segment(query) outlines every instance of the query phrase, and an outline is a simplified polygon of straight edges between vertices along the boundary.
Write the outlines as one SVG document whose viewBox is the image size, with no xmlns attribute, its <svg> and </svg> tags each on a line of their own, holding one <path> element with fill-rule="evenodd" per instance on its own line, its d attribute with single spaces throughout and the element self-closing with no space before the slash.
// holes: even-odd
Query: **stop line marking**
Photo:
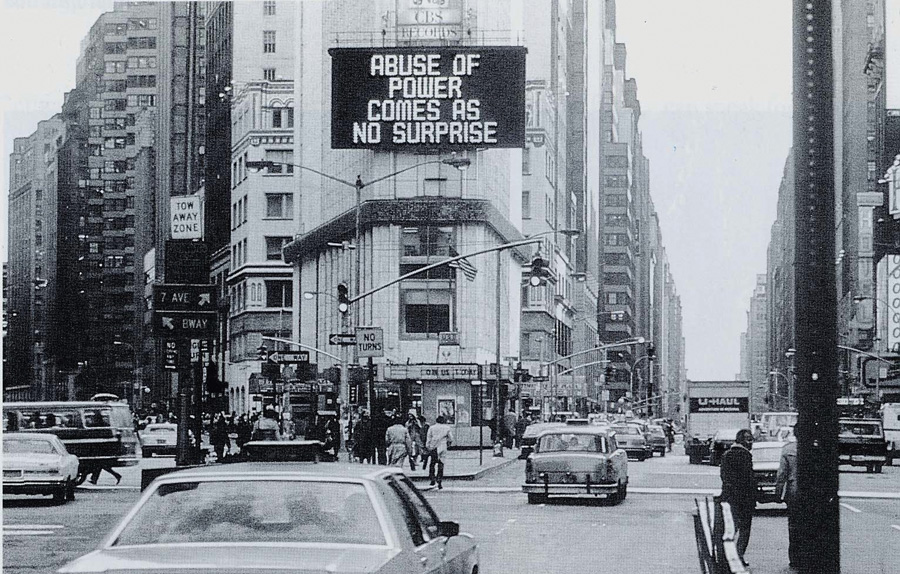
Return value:
<svg viewBox="0 0 900 574">
<path fill-rule="evenodd" d="M 55 531 L 66 527 L 63 525 L 38 525 L 14 524 L 12 525 L 3 525 L 4 536 L 39 536 L 55 534 Z"/>
<path fill-rule="evenodd" d="M 839 503 L 841 507 L 843 507 L 855 513 L 859 513 L 863 512 L 861 510 L 843 502 Z"/>
</svg>

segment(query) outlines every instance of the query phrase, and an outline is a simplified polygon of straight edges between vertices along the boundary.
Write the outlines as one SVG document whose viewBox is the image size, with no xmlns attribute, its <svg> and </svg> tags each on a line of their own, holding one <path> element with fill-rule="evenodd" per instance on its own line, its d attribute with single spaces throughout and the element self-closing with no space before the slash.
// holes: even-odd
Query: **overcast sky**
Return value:
<svg viewBox="0 0 900 574">
<path fill-rule="evenodd" d="M 637 80 L 645 154 L 651 162 L 651 190 L 660 216 L 664 242 L 683 306 L 689 379 L 732 379 L 739 371 L 739 336 L 746 326 L 746 314 L 757 274 L 765 272 L 766 249 L 775 211 L 777 192 L 790 144 L 791 75 L 790 36 L 791 1 L 774 0 L 618 0 L 618 41 L 627 43 L 627 75 Z M 0 0 L 0 73 L 4 87 L 0 94 L 0 130 L 3 134 L 0 167 L 4 190 L 0 219 L 4 226 L 0 255 L 6 260 L 6 194 L 8 190 L 8 160 L 13 138 L 32 134 L 37 122 L 59 111 L 64 92 L 74 87 L 76 62 L 80 42 L 98 16 L 113 6 L 110 0 Z"/>
</svg>

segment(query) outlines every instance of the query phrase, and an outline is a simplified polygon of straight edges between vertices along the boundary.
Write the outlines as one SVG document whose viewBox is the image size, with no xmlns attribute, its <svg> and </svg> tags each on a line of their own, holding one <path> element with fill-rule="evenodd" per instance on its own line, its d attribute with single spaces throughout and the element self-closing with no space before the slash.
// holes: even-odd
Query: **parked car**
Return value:
<svg viewBox="0 0 900 574">
<path fill-rule="evenodd" d="M 639 461 L 643 461 L 652 456 L 652 451 L 646 439 L 639 426 L 632 424 L 620 423 L 609 426 L 610 430 L 615 434 L 615 438 L 619 447 L 625 450 L 628 456 L 635 458 Z"/>
<path fill-rule="evenodd" d="M 281 463 L 244 463 L 182 470 L 157 478 L 119 524 L 113 528 L 97 549 L 65 565 L 59 572 L 134 572 L 189 571 L 196 574 L 230 572 L 347 572 L 472 574 L 480 569 L 474 537 L 461 532 L 458 522 L 441 522 L 428 502 L 399 468 L 349 464 Z"/>
<path fill-rule="evenodd" d="M 139 434 L 141 441 L 142 456 L 146 458 L 150 457 L 154 454 L 161 455 L 175 455 L 177 450 L 177 424 L 171 423 L 150 423 Z"/>
<path fill-rule="evenodd" d="M 782 501 L 776 492 L 775 487 L 782 449 L 788 443 L 783 441 L 766 441 L 752 444 L 753 469 L 757 485 L 757 503 L 769 503 Z"/>
<path fill-rule="evenodd" d="M 567 425 L 543 430 L 539 435 L 534 452 L 526 459 L 525 482 L 522 487 L 530 504 L 545 502 L 550 496 L 606 497 L 615 502 L 620 502 L 626 498 L 628 480 L 626 452 L 618 446 L 615 435 L 594 425 Z"/>
<path fill-rule="evenodd" d="M 779 442 L 787 442 L 792 440 L 794 436 L 794 426 L 784 426 L 778 428 L 775 434 L 774 441 Z"/>
<path fill-rule="evenodd" d="M 651 449 L 651 454 L 658 452 L 664 457 L 666 453 L 668 445 L 668 439 L 663 428 L 658 425 L 648 425 L 649 435 L 649 445 Z"/>
<path fill-rule="evenodd" d="M 711 441 L 710 454 L 710 464 L 717 467 L 721 462 L 722 458 L 736 440 L 736 435 L 740 429 L 721 429 L 716 432 Z"/>
<path fill-rule="evenodd" d="M 524 459 L 533 452 L 534 446 L 537 440 L 538 435 L 545 429 L 564 426 L 564 423 L 555 422 L 553 423 L 535 423 L 527 426 L 523 434 L 521 444 L 520 454 L 519 458 Z"/>
<path fill-rule="evenodd" d="M 60 439 L 54 435 L 39 433 L 4 433 L 2 438 L 3 452 L 3 491 L 9 494 L 52 495 L 55 502 L 62 503 L 74 499 L 79 466 L 78 458 L 68 453 Z"/>
<path fill-rule="evenodd" d="M 838 448 L 839 463 L 854 466 L 865 466 L 868 472 L 880 473 L 887 460 L 887 445 L 881 420 L 874 419 L 840 418 L 839 423 Z"/>
</svg>

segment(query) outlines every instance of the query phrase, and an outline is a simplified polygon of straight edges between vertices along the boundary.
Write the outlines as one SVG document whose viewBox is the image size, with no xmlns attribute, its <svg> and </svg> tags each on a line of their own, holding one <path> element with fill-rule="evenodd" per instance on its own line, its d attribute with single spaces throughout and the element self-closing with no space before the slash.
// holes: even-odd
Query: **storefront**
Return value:
<svg viewBox="0 0 900 574">
<path fill-rule="evenodd" d="M 454 447 L 478 447 L 480 443 L 486 446 L 491 445 L 491 435 L 496 415 L 495 402 L 496 379 L 484 381 L 483 377 L 496 377 L 493 366 L 482 366 L 474 364 L 415 364 L 411 365 L 385 365 L 385 380 L 387 384 L 394 383 L 405 389 L 420 389 L 420 399 L 414 408 L 425 417 L 429 424 L 433 424 L 439 415 L 444 417 L 445 422 L 454 427 Z M 507 404 L 509 396 L 507 389 L 511 374 L 506 367 L 501 367 L 500 405 Z"/>
</svg>

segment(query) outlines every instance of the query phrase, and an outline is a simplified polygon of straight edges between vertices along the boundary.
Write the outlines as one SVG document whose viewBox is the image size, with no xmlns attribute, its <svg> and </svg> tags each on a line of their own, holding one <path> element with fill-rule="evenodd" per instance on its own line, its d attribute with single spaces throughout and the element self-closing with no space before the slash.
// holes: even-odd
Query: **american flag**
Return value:
<svg viewBox="0 0 900 574">
<path fill-rule="evenodd" d="M 465 258 L 448 263 L 448 267 L 460 269 L 469 281 L 474 281 L 477 274 L 477 268 L 473 265 Z M 457 257 L 459 254 L 454 248 L 450 247 L 449 251 L 450 257 Z"/>
</svg>

